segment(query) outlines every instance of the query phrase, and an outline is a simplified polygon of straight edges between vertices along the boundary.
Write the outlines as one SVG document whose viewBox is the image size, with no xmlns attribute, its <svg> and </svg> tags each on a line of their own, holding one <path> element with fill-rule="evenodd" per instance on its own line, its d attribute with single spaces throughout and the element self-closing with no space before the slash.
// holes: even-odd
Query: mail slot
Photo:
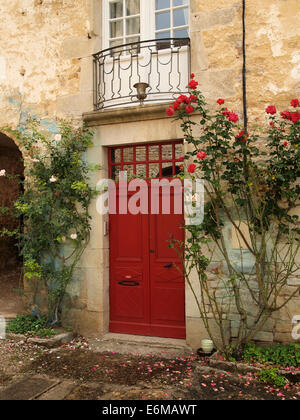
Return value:
<svg viewBox="0 0 300 420">
<path fill-rule="evenodd" d="M 139 285 L 139 282 L 127 280 L 125 280 L 118 283 L 118 284 L 122 286 L 134 287 Z"/>
</svg>

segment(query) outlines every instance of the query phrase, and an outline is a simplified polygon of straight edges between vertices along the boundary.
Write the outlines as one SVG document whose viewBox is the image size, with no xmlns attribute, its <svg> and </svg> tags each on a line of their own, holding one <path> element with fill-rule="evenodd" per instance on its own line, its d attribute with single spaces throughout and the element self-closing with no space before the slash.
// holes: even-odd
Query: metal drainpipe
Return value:
<svg viewBox="0 0 300 420">
<path fill-rule="evenodd" d="M 246 73 L 246 0 L 242 0 L 242 5 L 243 11 L 242 15 L 243 27 L 243 106 L 244 126 L 244 130 L 246 134 L 247 132 L 248 123 L 247 106 L 247 94 Z"/>
</svg>

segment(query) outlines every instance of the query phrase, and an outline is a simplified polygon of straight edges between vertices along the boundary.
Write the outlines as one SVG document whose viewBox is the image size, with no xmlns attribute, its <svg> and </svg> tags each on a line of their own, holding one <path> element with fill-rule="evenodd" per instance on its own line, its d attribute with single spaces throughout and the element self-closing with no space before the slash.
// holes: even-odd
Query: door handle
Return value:
<svg viewBox="0 0 300 420">
<path fill-rule="evenodd" d="M 173 264 L 171 263 L 166 265 L 165 264 L 164 268 L 171 268 Z"/>
</svg>

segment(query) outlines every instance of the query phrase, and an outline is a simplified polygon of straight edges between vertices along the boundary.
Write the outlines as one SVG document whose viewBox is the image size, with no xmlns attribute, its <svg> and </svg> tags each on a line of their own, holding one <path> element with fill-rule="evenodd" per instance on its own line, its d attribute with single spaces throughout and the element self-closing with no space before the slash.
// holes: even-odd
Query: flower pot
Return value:
<svg viewBox="0 0 300 420">
<path fill-rule="evenodd" d="M 201 345 L 202 349 L 205 353 L 211 353 L 214 347 L 213 341 L 208 339 L 205 339 L 201 341 Z"/>
</svg>

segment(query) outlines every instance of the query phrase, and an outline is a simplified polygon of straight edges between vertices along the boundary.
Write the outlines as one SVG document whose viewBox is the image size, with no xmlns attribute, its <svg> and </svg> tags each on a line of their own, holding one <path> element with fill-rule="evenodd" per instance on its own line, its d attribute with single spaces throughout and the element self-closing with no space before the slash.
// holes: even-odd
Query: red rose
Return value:
<svg viewBox="0 0 300 420">
<path fill-rule="evenodd" d="M 173 116 L 174 112 L 174 110 L 172 106 L 170 106 L 166 111 L 167 115 L 169 116 Z"/>
<path fill-rule="evenodd" d="M 275 127 L 275 125 L 273 121 L 271 121 L 269 125 L 272 127 Z"/>
<path fill-rule="evenodd" d="M 181 95 L 177 98 L 176 102 L 180 103 L 179 104 L 183 103 L 188 104 L 189 102 L 189 100 L 187 96 L 185 95 Z"/>
<path fill-rule="evenodd" d="M 298 122 L 300 119 L 300 113 L 296 112 L 295 112 L 291 114 L 291 120 L 294 124 Z"/>
<path fill-rule="evenodd" d="M 197 157 L 198 159 L 203 161 L 207 156 L 207 155 L 204 151 L 200 151 L 197 155 Z"/>
<path fill-rule="evenodd" d="M 281 112 L 281 115 L 283 119 L 286 119 L 291 120 L 291 115 L 290 111 L 286 110 L 286 111 Z"/>
<path fill-rule="evenodd" d="M 247 132 L 246 135 L 244 130 L 242 130 L 236 137 L 236 141 L 239 141 L 246 142 L 249 137 L 249 135 Z"/>
<path fill-rule="evenodd" d="M 187 105 L 185 108 L 185 109 L 188 114 L 192 114 L 190 113 L 194 112 L 194 109 L 192 105 Z"/>
<path fill-rule="evenodd" d="M 179 102 L 176 100 L 173 105 L 174 111 L 177 111 L 180 107 L 180 102 Z"/>
<path fill-rule="evenodd" d="M 195 75 L 194 73 L 191 73 L 190 78 L 193 79 L 194 79 Z"/>
<path fill-rule="evenodd" d="M 271 105 L 267 107 L 265 111 L 267 112 L 265 113 L 272 114 L 270 115 L 276 114 L 277 111 L 275 106 Z"/>
<path fill-rule="evenodd" d="M 197 87 L 199 83 L 194 80 L 191 80 L 188 85 L 191 90 L 195 90 Z"/>
<path fill-rule="evenodd" d="M 226 110 L 221 113 L 228 118 L 230 114 L 230 110 L 229 112 L 228 108 L 226 108 L 224 109 Z"/>
<path fill-rule="evenodd" d="M 236 113 L 230 112 L 232 113 L 229 113 L 228 117 L 229 121 L 234 122 L 232 123 L 236 123 L 239 119 L 238 115 Z"/>
<path fill-rule="evenodd" d="M 299 106 L 299 100 L 297 99 L 293 99 L 290 104 L 291 104 L 291 106 L 295 108 Z"/>
<path fill-rule="evenodd" d="M 225 100 L 220 98 L 220 99 L 217 100 L 217 102 L 219 105 L 223 105 L 225 102 Z"/>
<path fill-rule="evenodd" d="M 196 102 L 197 100 L 197 96 L 191 94 L 188 98 L 189 103 L 192 102 Z"/>
<path fill-rule="evenodd" d="M 285 147 L 288 146 L 288 142 L 286 140 L 283 144 Z"/>
<path fill-rule="evenodd" d="M 184 161 L 185 157 L 183 156 L 182 155 L 179 159 L 179 161 Z"/>
<path fill-rule="evenodd" d="M 196 169 L 196 165 L 192 163 L 192 164 L 189 165 L 188 170 L 189 173 L 194 173 Z"/>
</svg>

